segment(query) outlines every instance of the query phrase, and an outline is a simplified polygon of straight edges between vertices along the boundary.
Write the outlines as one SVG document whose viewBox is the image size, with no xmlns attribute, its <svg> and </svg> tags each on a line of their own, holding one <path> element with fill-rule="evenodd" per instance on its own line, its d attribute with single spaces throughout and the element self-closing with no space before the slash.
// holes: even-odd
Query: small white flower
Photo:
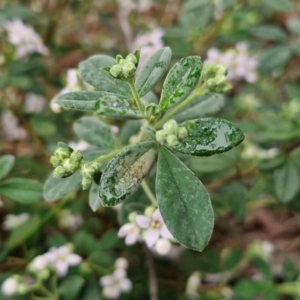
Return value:
<svg viewBox="0 0 300 300">
<path fill-rule="evenodd" d="M 118 232 L 118 236 L 121 238 L 125 237 L 125 244 L 128 245 L 132 245 L 136 243 L 140 238 L 140 230 L 138 226 L 134 223 L 127 223 L 120 228 Z"/>
<path fill-rule="evenodd" d="M 74 150 L 78 150 L 82 151 L 86 150 L 89 146 L 90 145 L 86 142 L 82 140 L 83 141 L 76 142 L 72 141 L 68 143 L 70 144 L 67 144 Z"/>
<path fill-rule="evenodd" d="M 17 19 L 15 20 L 6 22 L 3 26 L 7 32 L 8 36 L 8 41 L 16 46 L 16 53 L 17 57 L 23 57 L 31 53 L 39 53 L 43 55 L 49 55 L 49 50 L 43 43 L 39 35 L 35 32 L 33 28 L 29 26 L 24 24 L 21 20 Z"/>
<path fill-rule="evenodd" d="M 22 140 L 26 139 L 27 135 L 25 129 L 20 126 L 19 123 L 18 119 L 8 110 L 6 110 L 2 116 L 2 128 L 3 132 L 7 138 L 7 139 L 12 140 Z"/>
<path fill-rule="evenodd" d="M 43 270 L 48 267 L 48 261 L 44 255 L 40 255 L 36 257 L 35 257 L 31 263 L 30 265 L 30 269 L 33 271 L 38 272 Z"/>
<path fill-rule="evenodd" d="M 67 81 L 66 87 L 62 89 L 59 93 L 61 95 L 66 93 L 71 92 L 79 91 L 80 89 L 80 83 L 78 78 L 78 74 L 76 69 L 68 69 L 67 72 L 66 83 Z"/>
<path fill-rule="evenodd" d="M 82 259 L 79 255 L 72 253 L 69 247 L 67 246 L 62 246 L 58 248 L 54 247 L 50 248 L 48 252 L 44 254 L 44 256 L 49 264 L 54 268 L 59 276 L 62 277 L 66 276 L 69 266 L 75 266 L 81 263 Z"/>
<path fill-rule="evenodd" d="M 41 112 L 44 108 L 45 106 L 46 100 L 43 96 L 32 93 L 27 93 L 25 97 L 24 108 L 25 111 L 31 113 L 37 113 Z"/>
<path fill-rule="evenodd" d="M 2 294 L 7 296 L 11 296 L 16 294 L 18 290 L 19 284 L 17 280 L 13 278 L 7 278 L 2 284 L 1 288 Z"/>
<path fill-rule="evenodd" d="M 103 288 L 103 289 L 102 293 L 105 298 L 112 299 L 118 299 L 121 293 L 124 292 L 128 292 L 132 289 L 132 285 L 131 281 L 127 278 L 127 274 L 125 270 L 123 269 L 116 269 L 112 275 L 104 276 L 100 278 L 100 284 Z"/>
<path fill-rule="evenodd" d="M 23 213 L 19 215 L 17 215 L 9 214 L 5 216 L 5 218 L 3 224 L 3 228 L 6 230 L 11 230 L 14 228 L 18 227 L 29 219 L 30 215 L 27 213 Z"/>
<path fill-rule="evenodd" d="M 127 259 L 126 259 L 122 257 L 121 257 L 117 259 L 115 263 L 115 268 L 118 269 L 127 269 L 128 267 L 128 263 Z"/>
<path fill-rule="evenodd" d="M 163 220 L 160 212 L 159 209 L 156 209 L 153 214 L 151 218 L 143 215 L 137 215 L 136 217 L 136 221 L 139 227 L 146 229 L 144 238 L 146 243 L 149 248 L 152 248 L 155 244 L 160 236 L 161 236 L 167 239 L 172 239 L 173 237 L 171 233 L 170 233 Z"/>
<path fill-rule="evenodd" d="M 189 298 L 194 298 L 200 295 L 198 291 L 201 284 L 201 276 L 200 272 L 196 271 L 195 272 L 191 274 L 187 281 L 186 292 L 185 292 L 187 296 L 191 297 Z"/>
<path fill-rule="evenodd" d="M 77 214 L 78 215 L 74 215 L 68 210 L 62 210 L 58 215 L 60 227 L 68 229 L 72 231 L 75 231 L 83 222 L 81 215 Z"/>
</svg>

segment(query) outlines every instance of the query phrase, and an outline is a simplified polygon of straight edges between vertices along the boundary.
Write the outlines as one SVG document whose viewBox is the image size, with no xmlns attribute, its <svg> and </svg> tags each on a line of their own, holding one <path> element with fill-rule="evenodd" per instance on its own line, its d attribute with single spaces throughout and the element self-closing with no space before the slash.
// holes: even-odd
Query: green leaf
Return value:
<svg viewBox="0 0 300 300">
<path fill-rule="evenodd" d="M 256 298 L 255 296 L 256 296 L 260 293 L 263 288 L 265 284 L 265 282 L 252 281 L 252 280 L 245 279 L 241 279 L 234 288 L 234 292 L 237 299 L 242 300 L 252 300 Z"/>
<path fill-rule="evenodd" d="M 176 105 L 183 101 L 188 96 L 198 83 L 200 77 L 202 65 L 201 60 L 199 56 L 190 56 L 182 59 L 174 65 L 168 74 L 164 82 L 160 101 L 159 106 L 162 112 L 168 109 L 174 105 Z"/>
<path fill-rule="evenodd" d="M 61 198 L 62 197 L 77 189 L 81 186 L 81 176 L 79 170 L 69 177 L 64 178 L 60 179 L 56 178 L 53 177 L 52 172 L 46 181 L 44 185 L 44 192 L 43 190 L 44 197 L 46 201 L 54 201 Z"/>
<path fill-rule="evenodd" d="M 204 118 L 192 121 L 188 121 L 182 124 L 188 129 L 189 133 L 188 137 L 186 138 L 177 145 L 171 148 L 181 153 L 190 155 L 201 156 L 208 156 L 220 153 L 225 152 L 236 146 L 242 142 L 244 138 L 244 136 L 242 132 L 237 126 L 230 122 L 222 119 L 212 118 Z"/>
<path fill-rule="evenodd" d="M 225 99 L 223 95 L 219 94 L 212 94 L 208 95 L 202 96 L 197 97 L 188 105 L 181 111 L 173 117 L 178 122 L 182 122 L 188 119 L 194 119 L 218 112 L 225 104 Z"/>
<path fill-rule="evenodd" d="M 114 141 L 111 130 L 107 125 L 96 118 L 90 117 L 83 117 L 74 123 L 73 127 L 76 134 L 79 138 L 84 140 L 88 142 L 89 144 L 97 146 L 103 148 L 114 148 Z"/>
<path fill-rule="evenodd" d="M 268 25 L 264 25 L 266 26 L 258 26 L 252 27 L 249 31 L 251 34 L 255 36 L 266 40 L 277 41 L 286 41 L 288 40 L 288 36 L 285 32 L 284 30 L 283 30 L 279 27 Z"/>
<path fill-rule="evenodd" d="M 72 275 L 63 280 L 59 287 L 59 294 L 67 298 L 68 299 L 78 299 L 76 296 L 78 296 L 79 293 L 83 287 L 85 283 L 85 281 L 81 276 L 77 275 Z"/>
<path fill-rule="evenodd" d="M 294 6 L 290 0 L 262 0 L 263 4 L 264 4 L 269 7 L 276 11 L 285 12 L 289 12 L 293 10 L 294 8 Z"/>
<path fill-rule="evenodd" d="M 186 165 L 164 147 L 160 147 L 158 159 L 156 183 L 156 196 L 158 201 L 158 205 L 163 218 L 168 228 L 178 242 L 191 249 L 202 251 L 209 241 L 213 230 L 214 220 L 214 215 L 209 196 L 205 188 L 199 180 L 186 166 Z"/>
<path fill-rule="evenodd" d="M 19 178 L 10 178 L 0 183 L 0 194 L 4 195 L 14 201 L 25 204 L 29 204 L 37 202 L 42 199 L 42 192 L 43 188 L 41 183 L 29 179 Z"/>
<path fill-rule="evenodd" d="M 158 82 L 162 77 L 166 71 L 170 62 L 171 58 L 171 50 L 168 46 L 158 50 L 144 63 L 137 75 L 135 83 L 138 92 L 141 98 L 148 93 Z"/>
<path fill-rule="evenodd" d="M 83 79 L 88 83 L 94 87 L 102 91 L 111 92 L 123 96 L 127 96 L 131 95 L 131 91 L 129 85 L 125 82 L 106 75 L 105 73 L 100 70 L 100 68 L 107 67 L 111 67 L 116 64 L 115 59 L 105 55 L 95 55 L 80 63 L 79 66 L 79 71 Z"/>
<path fill-rule="evenodd" d="M 101 205 L 101 201 L 99 197 L 99 186 L 95 183 L 93 182 L 89 192 L 89 205 L 93 212 L 96 212 L 97 210 Z"/>
<path fill-rule="evenodd" d="M 14 165 L 15 161 L 15 157 L 11 155 L 5 155 L 0 157 L 0 180 L 7 176 L 12 169 Z"/>
<path fill-rule="evenodd" d="M 145 142 L 136 144 L 127 148 L 112 159 L 105 169 L 100 182 L 99 196 L 103 206 L 113 206 L 126 199 L 137 190 L 141 182 L 148 172 L 156 156 L 157 151 L 155 142 Z"/>
<path fill-rule="evenodd" d="M 97 245 L 97 250 L 101 250 L 103 251 L 112 249 L 116 247 L 116 246 L 120 241 L 120 240 L 116 231 L 114 230 L 110 230 L 104 233 Z"/>
<path fill-rule="evenodd" d="M 260 61 L 259 68 L 263 71 L 268 73 L 282 68 L 286 65 L 291 57 L 291 48 L 288 46 L 275 46 L 277 47 L 273 47 L 265 52 L 264 52 L 260 58 Z"/>
<path fill-rule="evenodd" d="M 64 107 L 78 110 L 87 111 L 91 111 L 96 113 L 105 115 L 109 117 L 124 119 L 140 119 L 144 117 L 136 108 L 131 105 L 131 99 L 115 94 L 106 92 L 94 91 L 80 91 L 78 92 L 72 92 L 64 94 L 59 96 L 55 99 L 56 103 Z"/>
<path fill-rule="evenodd" d="M 299 36 L 300 36 L 300 18 L 292 17 L 294 18 L 289 18 L 287 22 L 287 27 L 290 32 Z"/>
<path fill-rule="evenodd" d="M 299 178 L 296 166 L 294 165 L 292 161 L 288 161 L 275 175 L 275 192 L 277 196 L 279 201 L 283 203 L 286 203 L 292 200 L 299 190 Z"/>
</svg>

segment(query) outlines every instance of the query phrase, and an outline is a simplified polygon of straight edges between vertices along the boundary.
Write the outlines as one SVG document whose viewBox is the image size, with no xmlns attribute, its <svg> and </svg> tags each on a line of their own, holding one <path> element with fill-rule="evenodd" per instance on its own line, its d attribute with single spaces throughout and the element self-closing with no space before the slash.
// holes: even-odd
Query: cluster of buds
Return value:
<svg viewBox="0 0 300 300">
<path fill-rule="evenodd" d="M 177 122 L 174 120 L 170 120 L 163 125 L 163 129 L 156 132 L 156 139 L 159 143 L 168 145 L 169 146 L 175 146 L 179 144 L 181 140 L 185 139 L 188 135 L 188 132 L 185 126 L 178 126 Z"/>
<path fill-rule="evenodd" d="M 110 68 L 110 73 L 113 77 L 124 80 L 130 80 L 134 77 L 139 60 L 140 55 L 140 51 L 138 50 L 133 54 L 131 53 L 126 56 L 126 58 L 124 58 L 120 55 L 116 55 L 116 60 L 117 64 Z"/>
<path fill-rule="evenodd" d="M 27 294 L 28 293 L 34 289 L 36 285 L 36 283 L 35 279 L 29 276 L 21 276 L 17 274 L 14 274 L 3 282 L 1 286 L 1 293 L 6 296 L 23 295 Z"/>
<path fill-rule="evenodd" d="M 80 172 L 82 176 L 82 188 L 83 190 L 87 189 L 91 185 L 94 175 L 99 172 L 100 164 L 97 162 L 85 162 L 81 167 Z"/>
<path fill-rule="evenodd" d="M 64 147 L 60 147 L 55 150 L 54 155 L 50 157 L 50 162 L 55 168 L 53 175 L 57 178 L 62 178 L 67 177 L 71 175 L 76 172 L 79 168 L 82 160 L 83 160 L 83 156 L 81 151 L 77 150 L 73 151 L 73 149 Z"/>
<path fill-rule="evenodd" d="M 227 81 L 226 74 L 227 76 L 227 67 L 221 64 L 214 65 L 210 64 L 206 64 L 203 68 L 202 73 L 202 80 L 206 82 L 206 85 L 209 91 L 219 93 L 223 92 L 227 92 L 232 88 L 230 84 Z"/>
</svg>

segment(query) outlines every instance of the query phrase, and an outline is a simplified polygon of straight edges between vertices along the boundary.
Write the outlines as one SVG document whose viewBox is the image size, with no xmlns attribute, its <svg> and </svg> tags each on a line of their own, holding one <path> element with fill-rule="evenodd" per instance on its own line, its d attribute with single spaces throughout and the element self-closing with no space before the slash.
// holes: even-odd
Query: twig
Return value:
<svg viewBox="0 0 300 300">
<path fill-rule="evenodd" d="M 148 270 L 149 276 L 149 292 L 150 300 L 158 300 L 158 291 L 157 280 L 155 271 L 154 262 L 152 254 L 145 244 L 144 247 L 144 248 L 146 256 L 146 262 Z"/>
</svg>

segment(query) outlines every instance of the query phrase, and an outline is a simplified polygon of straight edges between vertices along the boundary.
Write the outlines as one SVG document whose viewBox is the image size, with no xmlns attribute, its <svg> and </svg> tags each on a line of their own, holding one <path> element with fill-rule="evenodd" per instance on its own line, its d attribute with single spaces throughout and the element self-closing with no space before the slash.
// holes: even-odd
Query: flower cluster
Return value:
<svg viewBox="0 0 300 300">
<path fill-rule="evenodd" d="M 138 241 L 145 241 L 146 245 L 151 249 L 156 251 L 159 255 L 164 255 L 168 254 L 172 246 L 171 241 L 175 239 L 169 231 L 164 222 L 160 212 L 157 207 L 156 209 L 152 206 L 146 208 L 144 215 L 140 215 L 136 213 L 132 213 L 129 217 L 130 223 L 127 223 L 119 229 L 118 236 L 122 238 L 125 237 L 125 241 L 126 245 L 130 245 L 134 244 Z"/>
<path fill-rule="evenodd" d="M 4 281 L 1 286 L 1 293 L 6 296 L 20 295 L 24 295 L 26 294 L 34 288 L 36 284 L 36 282 L 33 277 L 27 276 L 21 276 L 16 274 L 4 280 Z"/>
<path fill-rule="evenodd" d="M 163 125 L 163 129 L 156 132 L 156 139 L 159 143 L 166 144 L 169 146 L 175 146 L 180 143 L 179 142 L 179 141 L 184 139 L 188 136 L 188 132 L 185 126 L 178 126 L 177 122 L 174 120 L 170 120 L 167 122 Z"/>
<path fill-rule="evenodd" d="M 32 93 L 28 93 L 25 95 L 24 108 L 25 112 L 32 113 L 38 113 L 42 111 L 44 109 L 46 101 L 45 97 L 44 97 L 41 95 L 36 94 Z"/>
<path fill-rule="evenodd" d="M 248 50 L 248 46 L 245 42 L 241 42 L 237 43 L 235 49 L 230 49 L 223 53 L 218 50 L 219 49 L 213 48 L 209 49 L 207 54 L 207 58 L 204 62 L 204 64 L 221 64 L 225 65 L 228 69 L 227 79 L 231 81 L 244 79 L 246 82 L 253 83 L 257 81 L 257 74 L 258 60 L 250 55 Z"/>
<path fill-rule="evenodd" d="M 43 55 L 48 55 L 49 53 L 48 49 L 43 43 L 39 35 L 35 32 L 33 28 L 29 26 L 24 24 L 21 20 L 18 19 L 6 22 L 3 26 L 7 32 L 9 42 L 16 46 L 16 56 L 20 58 L 25 56 L 31 53 L 39 53 Z"/>
<path fill-rule="evenodd" d="M 104 276 L 100 278 L 100 284 L 103 288 L 102 293 L 105 298 L 110 299 L 118 299 L 120 296 L 122 292 L 128 293 L 132 288 L 132 284 L 131 282 L 127 277 L 127 275 L 126 270 L 128 266 L 128 261 L 124 258 L 118 258 L 115 263 L 115 271 L 110 275 Z"/>
<path fill-rule="evenodd" d="M 5 217 L 5 219 L 2 226 L 3 226 L 3 229 L 7 230 L 11 230 L 17 227 L 18 227 L 25 222 L 30 218 L 30 215 L 27 213 L 23 213 L 19 215 L 7 214 Z"/>
<path fill-rule="evenodd" d="M 133 78 L 134 77 L 139 60 L 139 55 L 140 53 L 141 52 L 137 51 L 133 54 L 131 53 L 127 55 L 125 59 L 120 55 L 116 55 L 116 60 L 117 64 L 110 68 L 110 73 L 113 77 L 124 80 L 129 80 Z"/>
<path fill-rule="evenodd" d="M 81 215 L 77 214 L 76 215 L 72 214 L 70 210 L 66 209 L 62 210 L 58 213 L 58 221 L 61 228 L 65 228 L 71 230 L 69 231 L 74 231 L 83 223 L 83 219 Z"/>
</svg>

